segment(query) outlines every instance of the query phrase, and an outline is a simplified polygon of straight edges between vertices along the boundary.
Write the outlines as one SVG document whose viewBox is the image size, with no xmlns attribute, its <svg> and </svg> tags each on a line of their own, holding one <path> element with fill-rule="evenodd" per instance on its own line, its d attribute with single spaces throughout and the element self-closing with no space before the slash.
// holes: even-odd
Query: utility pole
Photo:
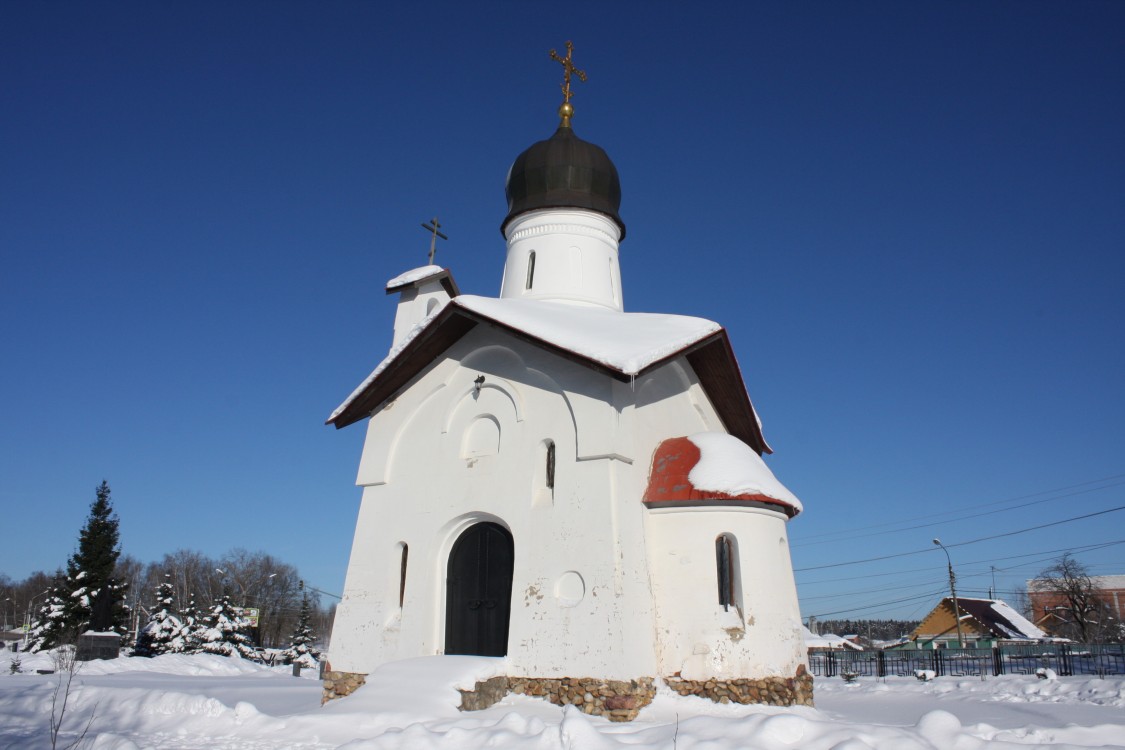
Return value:
<svg viewBox="0 0 1125 750">
<path fill-rule="evenodd" d="M 959 648 L 964 648 L 964 640 L 962 632 L 961 619 L 957 597 L 955 589 L 955 576 L 950 557 L 947 549 L 938 538 L 934 538 L 933 543 L 941 548 L 945 553 L 947 558 L 949 579 L 951 595 L 954 607 L 954 611 L 958 636 Z"/>
</svg>

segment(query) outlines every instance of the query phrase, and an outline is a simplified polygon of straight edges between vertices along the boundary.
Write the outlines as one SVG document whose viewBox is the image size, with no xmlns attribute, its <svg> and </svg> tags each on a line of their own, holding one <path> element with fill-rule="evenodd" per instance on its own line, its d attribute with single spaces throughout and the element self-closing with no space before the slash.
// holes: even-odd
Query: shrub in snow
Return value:
<svg viewBox="0 0 1125 750">
<path fill-rule="evenodd" d="M 193 594 L 189 599 L 187 606 L 180 611 L 179 619 L 180 625 L 169 644 L 168 653 L 198 653 L 202 646 L 202 634 L 205 629 L 204 619 L 194 601 Z"/>
<path fill-rule="evenodd" d="M 67 627 L 62 579 L 57 579 L 45 601 L 38 611 L 28 633 L 26 650 L 33 653 L 45 651 L 73 638 L 75 632 Z"/>
<path fill-rule="evenodd" d="M 237 656 L 250 659 L 257 658 L 249 636 L 245 632 L 247 621 L 239 615 L 231 604 L 227 595 L 223 595 L 213 606 L 205 621 L 205 627 L 200 634 L 201 649 L 203 652 L 227 656 Z"/>
<path fill-rule="evenodd" d="M 1057 680 L 1058 676 L 1054 670 L 1049 668 L 1038 668 L 1035 673 L 1039 679 L 1051 681 Z"/>
<path fill-rule="evenodd" d="M 22 663 L 20 658 L 17 654 L 16 656 L 12 657 L 10 661 L 10 674 L 17 674 L 22 672 Z"/>
<path fill-rule="evenodd" d="M 290 646 L 281 653 L 285 664 L 298 664 L 304 668 L 314 668 L 317 664 L 320 653 L 313 645 L 315 641 L 315 635 L 311 626 L 311 608 L 308 594 L 304 593 L 298 622 L 293 633 Z"/>
<path fill-rule="evenodd" d="M 182 627 L 182 623 L 174 614 L 174 597 L 172 584 L 167 579 L 156 589 L 156 605 L 147 623 L 141 631 L 132 655 L 148 657 L 173 652 L 173 643 Z"/>
</svg>

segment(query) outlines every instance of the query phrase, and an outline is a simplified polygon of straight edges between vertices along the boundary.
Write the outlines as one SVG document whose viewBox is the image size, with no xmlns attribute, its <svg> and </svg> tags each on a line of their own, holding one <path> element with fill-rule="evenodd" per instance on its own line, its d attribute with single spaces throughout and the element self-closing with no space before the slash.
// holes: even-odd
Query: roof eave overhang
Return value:
<svg viewBox="0 0 1125 750">
<path fill-rule="evenodd" d="M 411 341 L 378 376 L 339 413 L 325 422 L 339 429 L 368 417 L 385 402 L 391 399 L 421 371 L 477 325 L 484 324 L 504 331 L 516 338 L 553 352 L 557 355 L 622 382 L 629 382 L 680 356 L 684 356 L 692 367 L 729 433 L 740 439 L 760 454 L 772 452 L 762 434 L 725 329 L 721 329 L 687 346 L 671 352 L 635 373 L 624 372 L 456 304 L 448 304 L 423 331 Z"/>
<path fill-rule="evenodd" d="M 766 442 L 744 382 L 742 374 L 725 328 L 676 354 L 683 354 L 692 368 L 729 433 L 743 441 L 759 454 L 772 454 L 772 449 Z"/>
<path fill-rule="evenodd" d="M 417 288 L 426 283 L 434 281 L 440 282 L 442 286 L 451 298 L 459 296 L 460 291 L 448 268 L 439 272 L 417 280 L 386 287 L 385 291 L 387 295 L 398 293 L 407 288 L 413 287 Z"/>
<path fill-rule="evenodd" d="M 357 395 L 339 413 L 325 422 L 339 429 L 355 423 L 369 416 L 384 403 L 391 399 L 404 387 L 427 365 L 432 362 L 478 323 L 466 310 L 448 303 L 429 325 L 407 344 L 401 352 Z"/>
</svg>

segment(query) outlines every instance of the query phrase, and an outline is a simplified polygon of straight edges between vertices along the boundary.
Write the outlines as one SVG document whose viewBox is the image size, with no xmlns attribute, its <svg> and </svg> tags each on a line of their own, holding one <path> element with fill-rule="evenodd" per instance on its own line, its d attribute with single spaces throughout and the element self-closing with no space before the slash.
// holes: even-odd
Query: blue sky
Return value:
<svg viewBox="0 0 1125 750">
<path fill-rule="evenodd" d="M 1125 135 L 1125 5 L 1118 3 L 514 3 L 296 3 L 123 3 L 8 3 L 0 7 L 0 338 L 1 571 L 15 578 L 64 565 L 101 479 L 112 485 L 125 551 L 147 562 L 180 547 L 218 555 L 235 546 L 275 553 L 321 589 L 341 591 L 359 497 L 353 483 L 364 430 L 326 428 L 323 420 L 385 354 L 394 312 L 383 282 L 424 261 L 428 243 L 418 223 L 438 215 L 451 239 L 438 250 L 465 293 L 496 295 L 502 268 L 503 179 L 514 156 L 555 129 L 559 71 L 546 54 L 571 39 L 589 81 L 575 89 L 575 132 L 607 149 L 621 173 L 628 236 L 621 250 L 627 310 L 702 315 L 726 325 L 775 454 L 768 463 L 808 508 L 790 527 L 804 615 L 918 616 L 945 581 L 945 561 L 932 536 L 952 545 L 1107 510 L 1103 515 L 950 549 L 966 589 L 1014 588 L 1060 550 L 1118 542 L 1077 555 L 1097 573 L 1125 573 L 1125 490 Z M 918 554 L 855 565 L 820 567 L 905 551 Z"/>
</svg>

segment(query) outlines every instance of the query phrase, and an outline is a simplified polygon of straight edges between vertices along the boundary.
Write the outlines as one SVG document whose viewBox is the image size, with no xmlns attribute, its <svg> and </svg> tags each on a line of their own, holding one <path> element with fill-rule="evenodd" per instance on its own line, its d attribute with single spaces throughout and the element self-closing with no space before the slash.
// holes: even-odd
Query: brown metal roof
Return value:
<svg viewBox="0 0 1125 750">
<path fill-rule="evenodd" d="M 688 360 L 728 432 L 740 439 L 760 454 L 772 452 L 762 434 L 725 329 L 721 329 L 684 349 L 671 352 L 634 375 L 624 373 L 588 357 L 489 318 L 456 304 L 448 304 L 376 377 L 337 414 L 325 423 L 341 428 L 367 418 L 380 406 L 397 395 L 418 374 L 441 356 L 451 346 L 478 325 L 486 325 L 503 331 L 516 338 L 623 382 L 628 382 L 681 355 Z"/>
</svg>

